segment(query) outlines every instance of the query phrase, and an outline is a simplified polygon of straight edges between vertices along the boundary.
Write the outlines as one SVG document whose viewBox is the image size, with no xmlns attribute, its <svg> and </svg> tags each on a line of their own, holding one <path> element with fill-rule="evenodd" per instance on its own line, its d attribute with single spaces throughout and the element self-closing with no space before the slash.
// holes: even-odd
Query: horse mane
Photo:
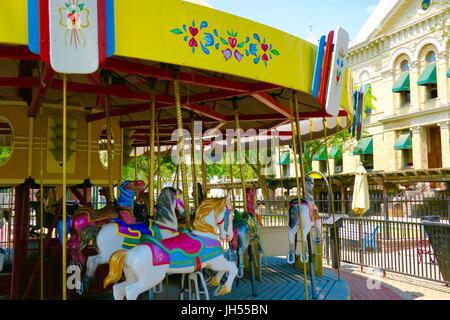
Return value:
<svg viewBox="0 0 450 320">
<path fill-rule="evenodd" d="M 172 212 L 171 207 L 174 198 L 174 194 L 178 191 L 174 188 L 170 187 L 165 187 L 161 192 L 158 198 L 157 213 L 156 211 L 155 220 L 157 222 L 161 222 L 165 223 L 166 222 L 177 223 L 177 219 L 173 217 L 174 213 Z"/>
<path fill-rule="evenodd" d="M 225 198 L 219 198 L 215 199 L 205 199 L 199 207 L 196 212 L 196 217 L 193 223 L 193 229 L 197 231 L 202 232 L 216 234 L 216 231 L 213 226 L 212 226 L 206 222 L 206 218 L 214 209 L 214 216 L 215 218 L 224 211 L 226 205 L 227 199 Z"/>
</svg>

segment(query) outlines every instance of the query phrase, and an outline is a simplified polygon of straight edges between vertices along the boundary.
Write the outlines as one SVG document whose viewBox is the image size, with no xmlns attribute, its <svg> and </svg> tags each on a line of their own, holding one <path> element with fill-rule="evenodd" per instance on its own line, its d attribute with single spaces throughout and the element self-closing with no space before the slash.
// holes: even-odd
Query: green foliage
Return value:
<svg viewBox="0 0 450 320">
<path fill-rule="evenodd" d="M 10 147 L 2 146 L 4 147 L 0 147 L 0 165 L 4 163 L 8 160 L 11 155 L 12 152 L 12 148 Z"/>
<path fill-rule="evenodd" d="M 138 178 L 148 183 L 148 160 L 146 155 L 141 155 L 136 158 L 132 158 L 128 165 L 123 167 L 123 180 L 135 180 L 135 169 L 137 166 L 137 174 Z M 163 181 L 170 181 L 173 177 L 173 175 L 176 171 L 176 165 L 172 161 L 170 156 L 162 157 L 160 172 Z M 155 157 L 155 172 L 158 168 L 157 157 Z"/>
<path fill-rule="evenodd" d="M 444 9 L 444 10 L 443 14 L 436 18 L 435 23 L 432 27 L 431 29 L 433 32 L 438 31 L 441 35 L 444 40 L 448 40 L 450 37 L 450 25 L 447 17 L 450 13 L 450 0 L 434 0 L 433 5 L 437 6 Z"/>
<path fill-rule="evenodd" d="M 369 110 L 372 112 L 376 111 L 376 107 L 373 103 L 379 100 L 372 94 L 372 87 L 369 85 L 365 92 L 364 97 L 364 102 L 363 109 L 364 107 L 363 119 L 364 121 L 367 117 L 367 115 Z"/>
</svg>

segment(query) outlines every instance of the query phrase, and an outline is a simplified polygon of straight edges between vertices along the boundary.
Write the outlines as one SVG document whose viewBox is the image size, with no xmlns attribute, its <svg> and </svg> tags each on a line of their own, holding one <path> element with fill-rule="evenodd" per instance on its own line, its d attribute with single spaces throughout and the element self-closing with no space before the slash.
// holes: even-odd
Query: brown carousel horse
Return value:
<svg viewBox="0 0 450 320">
<path fill-rule="evenodd" d="M 87 207 L 81 207 L 77 214 L 75 214 L 72 218 L 68 217 L 67 222 L 67 228 L 71 236 L 67 243 L 67 247 L 71 253 L 73 261 L 85 265 L 86 259 L 80 249 L 81 239 L 81 235 L 84 229 L 88 227 L 99 226 L 105 225 L 114 219 L 119 218 L 128 224 L 134 224 L 137 222 L 134 216 L 134 201 L 135 195 L 143 192 L 145 188 L 145 183 L 142 181 L 126 181 L 119 186 L 120 194 L 115 204 L 112 204 L 110 200 L 107 205 L 101 209 L 97 210 Z M 59 228 L 61 230 L 61 223 L 60 221 Z"/>
</svg>

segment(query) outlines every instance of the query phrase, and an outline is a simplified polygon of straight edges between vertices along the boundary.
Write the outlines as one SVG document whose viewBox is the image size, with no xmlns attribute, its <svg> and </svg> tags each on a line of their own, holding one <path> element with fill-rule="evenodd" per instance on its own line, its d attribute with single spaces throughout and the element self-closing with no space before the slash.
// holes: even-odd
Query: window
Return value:
<svg viewBox="0 0 450 320">
<path fill-rule="evenodd" d="M 290 165 L 282 165 L 282 171 L 283 177 L 281 178 L 289 178 L 290 176 Z"/>
<path fill-rule="evenodd" d="M 405 60 L 400 64 L 400 68 L 402 72 L 406 72 L 409 71 L 409 62 L 406 60 Z"/>
<path fill-rule="evenodd" d="M 413 166 L 413 150 L 411 149 L 407 149 L 409 150 L 402 150 L 402 169 L 406 169 L 414 167 Z"/>
<path fill-rule="evenodd" d="M 101 130 L 100 130 L 98 142 L 98 152 L 99 158 L 101 165 L 105 168 L 107 168 L 109 164 L 108 161 L 108 146 L 107 133 L 106 126 L 103 126 Z M 110 138 L 110 143 L 111 159 L 113 162 L 114 158 L 114 139 L 112 129 L 111 131 Z"/>
<path fill-rule="evenodd" d="M 335 159 L 335 174 L 342 173 L 343 171 L 343 161 L 342 156 L 341 158 Z"/>
<path fill-rule="evenodd" d="M 426 85 L 427 100 L 431 100 L 439 98 L 438 97 L 438 92 L 437 83 L 430 83 Z M 427 68 L 433 68 L 434 66 L 434 70 L 436 70 L 436 55 L 434 51 L 429 51 L 426 56 L 426 60 Z M 432 82 L 436 82 L 434 78 L 434 81 L 430 81 Z"/>
<path fill-rule="evenodd" d="M 4 165 L 11 158 L 13 149 L 14 142 L 13 141 L 13 131 L 12 126 L 7 119 L 0 116 L 0 166 Z"/>
<path fill-rule="evenodd" d="M 410 91 L 404 91 L 402 92 L 401 93 L 401 106 L 407 106 L 411 104 L 411 95 Z"/>
<path fill-rule="evenodd" d="M 436 61 L 436 55 L 434 51 L 430 51 L 426 56 L 426 62 L 429 64 L 435 63 Z"/>
<path fill-rule="evenodd" d="M 327 169 L 327 161 L 319 161 L 319 168 L 320 172 L 326 175 L 327 175 L 328 170 Z"/>
<path fill-rule="evenodd" d="M 433 100 L 438 98 L 438 91 L 437 84 L 430 84 L 426 86 L 427 90 L 427 100 Z"/>
<path fill-rule="evenodd" d="M 374 166 L 373 158 L 373 154 L 364 154 L 362 155 L 361 156 L 361 161 L 364 167 L 368 170 L 373 170 Z"/>
<path fill-rule="evenodd" d="M 406 59 L 400 63 L 400 74 L 398 77 L 397 81 L 394 86 L 393 91 L 393 92 L 401 94 L 400 95 L 400 106 L 407 106 L 411 104 L 410 82 L 409 71 L 409 63 Z"/>
</svg>

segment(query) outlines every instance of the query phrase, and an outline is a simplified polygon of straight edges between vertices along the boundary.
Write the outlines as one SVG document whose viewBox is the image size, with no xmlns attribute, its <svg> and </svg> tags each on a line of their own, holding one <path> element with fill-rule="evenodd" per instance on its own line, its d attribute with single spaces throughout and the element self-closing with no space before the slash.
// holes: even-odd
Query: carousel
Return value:
<svg viewBox="0 0 450 320">
<path fill-rule="evenodd" d="M 14 299 L 224 299 L 348 299 L 348 287 L 339 275 L 321 268 L 322 224 L 312 193 L 313 182 L 304 172 L 302 145 L 308 141 L 327 138 L 351 127 L 354 122 L 354 97 L 352 80 L 347 65 L 349 37 L 344 29 L 338 28 L 323 36 L 317 45 L 264 25 L 207 7 L 180 0 L 151 1 L 93 0 L 18 0 L 4 3 L 0 15 L 0 190 L 1 239 L 3 271 L 0 275 L 1 295 Z M 286 259 L 266 256 L 261 234 L 264 225 L 255 208 L 255 191 L 246 181 L 242 168 L 252 148 L 260 148 L 259 140 L 291 146 L 299 160 L 295 165 L 298 196 L 286 206 L 287 225 L 285 237 L 290 243 Z M 222 198 L 209 197 L 207 167 L 224 145 L 240 157 L 238 187 L 224 191 Z M 144 153 L 148 162 L 146 175 L 125 180 L 123 169 L 139 153 Z M 178 164 L 173 184 L 163 184 L 160 172 L 162 159 L 169 156 Z M 243 136 L 250 129 L 259 133 L 256 137 Z M 336 220 L 331 218 L 336 233 Z M 242 204 L 236 200 L 239 192 Z"/>
</svg>

